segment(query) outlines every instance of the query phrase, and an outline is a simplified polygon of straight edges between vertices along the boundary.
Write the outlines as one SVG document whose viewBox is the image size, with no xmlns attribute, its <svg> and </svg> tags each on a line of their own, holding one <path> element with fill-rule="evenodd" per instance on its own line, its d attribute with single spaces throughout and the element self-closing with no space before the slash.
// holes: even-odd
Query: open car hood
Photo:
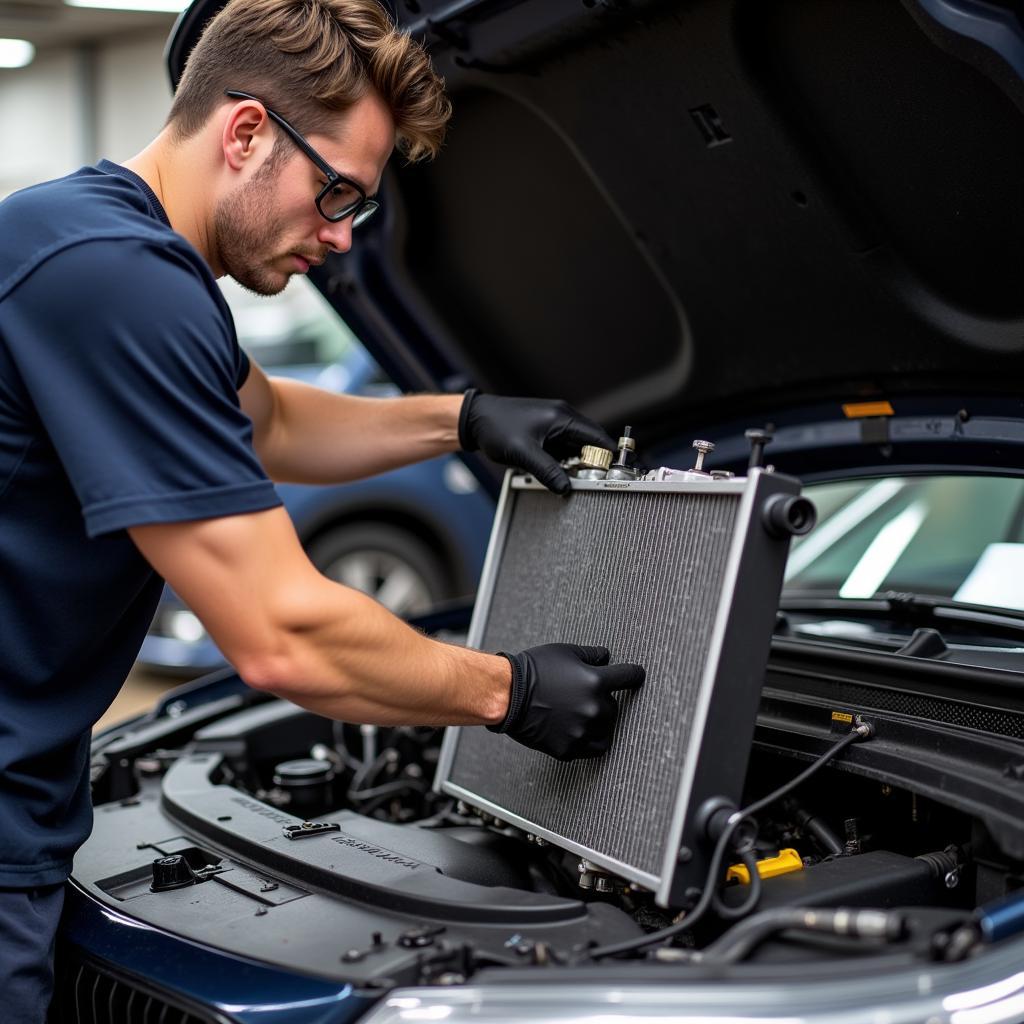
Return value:
<svg viewBox="0 0 1024 1024">
<path fill-rule="evenodd" d="M 482 389 L 564 397 L 613 429 L 628 421 L 649 442 L 671 443 L 697 424 L 806 420 L 815 406 L 842 420 L 840 403 L 913 398 L 913 415 L 948 417 L 954 442 L 957 415 L 968 400 L 1000 422 L 1021 417 L 1020 386 L 1024 379 L 1024 24 L 1011 0 L 748 0 L 685 3 L 629 0 L 407 0 L 397 5 L 399 24 L 426 42 L 449 87 L 456 114 L 443 154 L 429 166 L 391 166 L 381 190 L 385 207 L 348 254 L 332 258 L 311 277 L 399 384 L 410 389 Z M 198 0 L 179 20 L 167 52 L 173 83 L 199 31 L 221 0 Z M 902 464 L 975 465 L 963 447 L 933 447 L 897 458 Z M 1016 436 L 1000 457 L 1004 469 L 1019 465 Z"/>
</svg>

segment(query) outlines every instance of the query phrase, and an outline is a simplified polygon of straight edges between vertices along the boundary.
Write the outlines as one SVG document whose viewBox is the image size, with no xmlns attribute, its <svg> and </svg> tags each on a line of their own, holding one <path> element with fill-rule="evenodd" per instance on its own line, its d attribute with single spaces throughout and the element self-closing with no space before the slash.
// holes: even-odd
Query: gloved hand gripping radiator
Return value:
<svg viewBox="0 0 1024 1024">
<path fill-rule="evenodd" d="M 713 479 L 707 474 L 658 471 L 664 479 L 614 480 L 574 479 L 569 497 L 556 497 L 527 476 L 506 476 L 469 636 L 470 646 L 489 651 L 514 651 L 551 641 L 607 646 L 614 661 L 638 662 L 646 668 L 647 682 L 639 692 L 622 694 L 615 738 L 607 755 L 563 763 L 482 728 L 449 728 L 443 745 L 436 783 L 439 790 L 579 856 L 609 873 L 651 889 L 662 906 L 679 905 L 687 886 L 702 883 L 709 853 L 701 808 L 714 798 L 740 800 L 790 537 L 813 524 L 813 510 L 792 478 L 753 468 L 746 478 Z"/>
</svg>

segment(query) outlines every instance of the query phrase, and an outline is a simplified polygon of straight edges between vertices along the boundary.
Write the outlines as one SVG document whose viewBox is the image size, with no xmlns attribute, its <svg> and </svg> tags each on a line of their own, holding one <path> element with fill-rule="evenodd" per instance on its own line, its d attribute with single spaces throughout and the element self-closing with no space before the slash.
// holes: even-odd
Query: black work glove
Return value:
<svg viewBox="0 0 1024 1024">
<path fill-rule="evenodd" d="M 505 718 L 500 724 L 487 727 L 492 731 L 505 733 L 522 744 L 563 761 L 602 755 L 610 745 L 618 707 L 611 693 L 621 690 L 636 690 L 644 683 L 645 673 L 641 666 L 626 663 L 609 665 L 610 653 L 605 647 L 567 644 L 548 644 L 531 648 L 514 655 L 500 652 L 512 664 L 512 681 L 509 708 Z"/>
<path fill-rule="evenodd" d="M 569 478 L 554 456 L 562 458 L 578 454 L 582 445 L 594 445 L 614 451 L 614 441 L 600 426 L 577 412 L 565 402 L 540 399 L 508 397 L 483 394 L 476 389 L 466 391 L 461 409 L 458 428 L 460 445 L 467 453 L 479 449 L 490 458 L 503 465 L 518 467 L 530 472 L 546 487 L 558 494 L 566 494 L 570 489 Z"/>
</svg>

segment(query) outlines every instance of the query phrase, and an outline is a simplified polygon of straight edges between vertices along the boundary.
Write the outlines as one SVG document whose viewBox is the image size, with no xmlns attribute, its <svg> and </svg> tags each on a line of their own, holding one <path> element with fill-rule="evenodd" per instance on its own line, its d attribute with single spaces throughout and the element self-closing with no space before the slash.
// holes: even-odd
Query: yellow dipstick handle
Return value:
<svg viewBox="0 0 1024 1024">
<path fill-rule="evenodd" d="M 758 873 L 762 879 L 774 877 L 803 869 L 803 862 L 797 851 L 791 848 L 779 850 L 778 856 L 762 859 L 757 862 Z M 726 881 L 736 881 L 742 884 L 750 884 L 750 875 L 746 866 L 742 864 L 734 864 L 727 870 Z"/>
</svg>

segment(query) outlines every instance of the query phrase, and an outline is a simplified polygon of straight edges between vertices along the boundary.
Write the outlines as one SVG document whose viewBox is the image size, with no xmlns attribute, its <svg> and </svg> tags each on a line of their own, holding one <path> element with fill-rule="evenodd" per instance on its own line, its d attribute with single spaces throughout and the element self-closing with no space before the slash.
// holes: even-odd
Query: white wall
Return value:
<svg viewBox="0 0 1024 1024">
<path fill-rule="evenodd" d="M 60 176 L 103 156 L 119 162 L 139 152 L 160 130 L 170 106 L 170 90 L 161 56 L 167 32 L 161 31 L 126 37 L 88 49 L 72 49 L 42 52 L 27 69 L 0 70 L 0 197 L 26 185 Z"/>
<path fill-rule="evenodd" d="M 98 51 L 96 67 L 96 128 L 97 154 L 117 162 L 130 158 L 145 146 L 161 129 L 171 104 L 170 85 L 164 69 L 163 49 L 168 33 L 161 31 L 154 35 L 134 36 L 127 40 L 107 45 Z"/>
<path fill-rule="evenodd" d="M 75 50 L 40 54 L 28 68 L 0 71 L 0 196 L 23 186 L 67 173 L 82 164 L 85 122 L 81 93 L 78 86 L 81 75 L 81 58 Z"/>
</svg>

